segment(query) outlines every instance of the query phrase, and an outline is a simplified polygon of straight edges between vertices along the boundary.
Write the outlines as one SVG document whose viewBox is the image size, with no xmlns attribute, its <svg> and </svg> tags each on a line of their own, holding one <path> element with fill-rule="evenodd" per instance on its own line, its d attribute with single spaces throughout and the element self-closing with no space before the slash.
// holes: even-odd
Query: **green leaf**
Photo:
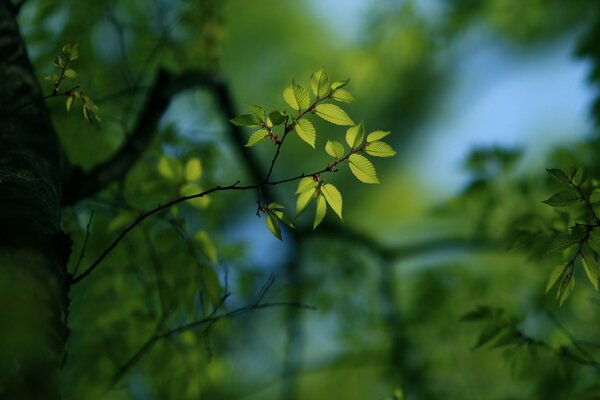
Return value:
<svg viewBox="0 0 600 400">
<path fill-rule="evenodd" d="M 270 210 L 280 210 L 285 209 L 285 206 L 284 206 L 280 204 L 275 202 L 271 202 L 268 206 L 267 208 Z"/>
<path fill-rule="evenodd" d="M 320 224 L 326 214 L 327 206 L 325 198 L 321 195 L 317 197 L 316 206 L 316 210 L 315 217 L 313 225 L 313 231 Z"/>
<path fill-rule="evenodd" d="M 327 153 L 329 155 L 337 160 L 342 158 L 344 155 L 344 148 L 342 143 L 335 141 L 330 141 L 328 140 L 325 146 L 325 150 Z"/>
<path fill-rule="evenodd" d="M 65 77 L 73 79 L 77 77 L 77 74 L 75 70 L 71 69 L 67 69 L 64 71 L 64 75 Z"/>
<path fill-rule="evenodd" d="M 258 105 L 252 104 L 247 104 L 248 109 L 261 120 L 265 120 L 266 116 L 266 113 L 265 109 Z"/>
<path fill-rule="evenodd" d="M 476 321 L 485 320 L 483 319 L 488 319 L 494 316 L 494 310 L 488 306 L 479 305 L 476 309 L 465 314 L 461 316 L 461 321 L 471 322 Z"/>
<path fill-rule="evenodd" d="M 182 180 L 183 174 L 183 168 L 180 162 L 176 159 L 169 157 L 165 155 L 162 155 L 158 162 L 157 168 L 160 175 L 172 181 L 177 182 Z"/>
<path fill-rule="evenodd" d="M 299 182 L 297 190 L 296 189 L 296 194 L 298 194 L 303 193 L 311 189 L 316 189 L 317 185 L 318 187 L 318 182 L 313 179 L 313 177 L 303 177 Z"/>
<path fill-rule="evenodd" d="M 364 123 L 361 121 L 360 123 L 352 127 L 347 130 L 345 138 L 347 143 L 352 150 L 357 149 L 362 143 L 364 139 Z"/>
<path fill-rule="evenodd" d="M 300 193 L 297 199 L 296 208 L 296 214 L 298 215 L 302 213 L 310 203 L 311 201 L 315 199 L 317 191 L 316 188 L 312 188 Z"/>
<path fill-rule="evenodd" d="M 316 131 L 312 123 L 308 119 L 302 118 L 304 119 L 299 119 L 296 123 L 295 130 L 298 135 L 304 142 L 308 143 L 311 147 L 315 148 L 316 136 Z"/>
<path fill-rule="evenodd" d="M 332 90 L 336 90 L 344 87 L 349 83 L 349 79 L 342 81 L 336 81 L 331 84 L 331 88 Z"/>
<path fill-rule="evenodd" d="M 245 147 L 250 147 L 254 146 L 262 141 L 267 137 L 270 135 L 266 129 L 261 129 L 256 131 L 250 136 L 248 141 Z"/>
<path fill-rule="evenodd" d="M 207 232 L 200 230 L 194 234 L 192 239 L 194 243 L 198 246 L 209 261 L 214 264 L 218 264 L 218 257 L 216 248 L 213 242 Z"/>
<path fill-rule="evenodd" d="M 342 88 L 335 90 L 332 96 L 333 99 L 337 101 L 348 103 L 353 103 L 351 102 L 357 101 L 356 100 L 350 92 L 346 89 L 340 89 Z"/>
<path fill-rule="evenodd" d="M 66 104 L 66 108 L 67 112 L 69 112 L 74 100 L 74 96 L 67 96 Z"/>
<path fill-rule="evenodd" d="M 194 181 L 199 179 L 202 175 L 203 170 L 201 160 L 197 158 L 192 158 L 187 161 L 185 166 L 185 170 L 184 175 L 186 181 Z"/>
<path fill-rule="evenodd" d="M 269 119 L 275 127 L 282 124 L 286 121 L 287 117 L 287 115 L 286 114 L 279 111 L 274 111 L 269 114 Z"/>
<path fill-rule="evenodd" d="M 598 287 L 600 275 L 600 266 L 593 255 L 583 250 L 582 254 L 581 259 L 583 267 L 588 278 L 594 287 L 596 291 L 598 291 Z"/>
<path fill-rule="evenodd" d="M 273 213 L 279 220 L 283 222 L 287 225 L 292 228 L 295 228 L 293 222 L 280 210 L 274 210 Z"/>
<path fill-rule="evenodd" d="M 44 80 L 54 81 L 57 81 L 59 77 L 57 74 L 52 74 L 50 75 L 46 76 L 45 75 Z"/>
<path fill-rule="evenodd" d="M 397 154 L 395 150 L 388 144 L 384 142 L 378 141 L 374 141 L 376 142 L 371 142 L 366 145 L 365 150 L 366 153 L 372 156 L 379 157 L 391 157 Z"/>
<path fill-rule="evenodd" d="M 594 251 L 598 254 L 600 254 L 600 232 L 597 227 L 596 229 L 591 231 L 589 238 L 587 242 L 588 244 L 592 249 Z"/>
<path fill-rule="evenodd" d="M 310 96 L 307 90 L 303 87 L 299 85 L 292 81 L 292 84 L 285 89 L 283 93 L 284 99 L 289 106 L 295 110 L 306 110 L 310 105 Z"/>
<path fill-rule="evenodd" d="M 271 212 L 267 212 L 266 220 L 266 224 L 268 228 L 271 232 L 277 239 L 282 240 L 280 227 L 279 223 L 279 219 Z"/>
<path fill-rule="evenodd" d="M 545 293 L 548 293 L 556 284 L 563 275 L 563 274 L 566 270 L 566 266 L 561 264 L 556 266 L 551 273 L 547 282 L 546 287 Z"/>
<path fill-rule="evenodd" d="M 259 127 L 261 122 L 259 117 L 253 114 L 244 114 L 239 116 L 238 116 L 229 120 L 231 123 L 237 126 L 254 127 Z"/>
<path fill-rule="evenodd" d="M 476 343 L 472 349 L 474 350 L 483 346 L 491 341 L 495 338 L 502 332 L 503 328 L 501 325 L 496 324 L 492 324 L 487 326 L 480 334 Z"/>
<path fill-rule="evenodd" d="M 544 251 L 543 255 L 547 255 L 555 253 L 566 249 L 579 243 L 580 239 L 571 235 L 563 233 L 560 233 L 555 236 L 552 239 L 546 247 Z"/>
<path fill-rule="evenodd" d="M 388 131 L 384 131 L 378 130 L 372 132 L 368 134 L 367 138 L 367 142 L 369 143 L 377 141 L 387 136 L 392 132 Z"/>
<path fill-rule="evenodd" d="M 337 125 L 344 126 L 350 126 L 355 124 L 345 111 L 336 105 L 327 103 L 322 103 L 317 105 L 316 105 L 314 113 L 321 118 L 327 121 Z"/>
<path fill-rule="evenodd" d="M 559 169 L 546 169 L 546 170 L 550 175 L 559 180 L 567 183 L 571 183 L 569 178 L 564 171 L 563 171 Z"/>
<path fill-rule="evenodd" d="M 581 199 L 580 195 L 576 190 L 568 189 L 569 190 L 564 190 L 555 194 L 548 199 L 543 201 L 543 203 L 547 204 L 554 207 L 563 207 L 568 206 L 572 204 Z"/>
<path fill-rule="evenodd" d="M 311 88 L 314 94 L 320 98 L 327 96 L 329 92 L 329 84 L 328 77 L 326 73 L 322 67 L 320 70 L 314 72 L 311 76 Z"/>
<path fill-rule="evenodd" d="M 569 279 L 565 280 L 561 283 L 561 285 L 560 289 L 558 293 L 559 303 L 560 306 L 562 306 L 566 300 L 570 297 L 574 289 L 575 284 L 575 280 L 573 275 L 571 275 Z"/>
<path fill-rule="evenodd" d="M 368 159 L 361 155 L 357 154 L 353 154 L 349 156 L 349 166 L 351 171 L 357 179 L 365 183 L 372 184 L 376 184 L 380 183 L 377 177 L 375 169 L 373 165 Z"/>
<path fill-rule="evenodd" d="M 195 183 L 187 183 L 180 187 L 180 194 L 183 196 L 191 196 L 203 192 L 203 188 Z M 197 197 L 186 201 L 186 203 L 196 208 L 203 209 L 209 206 L 211 202 L 211 198 L 208 196 L 204 196 L 200 197 Z"/>
<path fill-rule="evenodd" d="M 341 220 L 342 216 L 343 200 L 341 194 L 335 186 L 331 184 L 325 184 L 321 186 L 321 192 L 325 198 L 325 199 L 334 212 L 338 215 Z"/>
</svg>

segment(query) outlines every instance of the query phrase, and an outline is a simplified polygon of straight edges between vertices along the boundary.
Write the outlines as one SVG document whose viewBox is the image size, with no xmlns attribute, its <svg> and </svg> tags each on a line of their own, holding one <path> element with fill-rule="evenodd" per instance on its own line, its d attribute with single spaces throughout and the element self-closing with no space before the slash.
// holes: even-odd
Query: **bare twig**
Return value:
<svg viewBox="0 0 600 400">
<path fill-rule="evenodd" d="M 72 273 L 74 277 L 77 273 L 85 254 L 85 251 L 87 247 L 88 241 L 90 234 L 90 227 L 93 219 L 94 213 L 92 209 L 89 220 L 86 227 L 86 234 L 82 248 L 77 262 Z"/>
</svg>

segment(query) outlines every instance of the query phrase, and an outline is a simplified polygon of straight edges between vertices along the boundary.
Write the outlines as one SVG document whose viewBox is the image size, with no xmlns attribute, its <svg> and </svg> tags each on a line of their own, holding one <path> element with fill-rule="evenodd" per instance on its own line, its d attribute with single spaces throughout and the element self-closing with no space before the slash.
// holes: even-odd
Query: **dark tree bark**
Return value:
<svg viewBox="0 0 600 400">
<path fill-rule="evenodd" d="M 58 378 L 63 358 L 66 327 L 67 284 L 66 267 L 69 251 L 68 237 L 60 232 L 61 166 L 61 150 L 47 111 L 43 102 L 35 102 L 14 112 L 9 112 L 25 102 L 40 99 L 42 96 L 15 19 L 16 10 L 9 0 L 0 0 L 0 239 L 0 372 L 0 399 L 56 399 L 60 398 Z"/>
</svg>

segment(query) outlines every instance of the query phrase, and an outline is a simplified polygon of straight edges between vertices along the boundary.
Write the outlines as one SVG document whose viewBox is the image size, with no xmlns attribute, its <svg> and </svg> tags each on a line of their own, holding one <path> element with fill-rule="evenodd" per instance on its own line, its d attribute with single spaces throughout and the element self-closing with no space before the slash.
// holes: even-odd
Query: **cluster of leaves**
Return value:
<svg viewBox="0 0 600 400">
<path fill-rule="evenodd" d="M 534 340 L 526 336 L 518 329 L 518 325 L 522 320 L 514 315 L 506 316 L 503 309 L 486 306 L 478 306 L 476 309 L 467 313 L 462 316 L 461 320 L 465 322 L 479 322 L 485 324 L 476 342 L 473 347 L 473 350 L 484 347 L 495 348 L 500 348 L 508 346 L 516 346 L 533 344 Z"/>
<path fill-rule="evenodd" d="M 66 104 L 67 113 L 70 110 L 74 102 L 78 100 L 82 103 L 82 111 L 85 119 L 90 122 L 95 123 L 101 123 L 98 106 L 93 101 L 84 91 L 76 87 L 69 89 L 65 92 L 61 92 L 61 85 L 65 79 L 77 79 L 77 72 L 71 66 L 72 62 L 79 58 L 78 43 L 73 45 L 67 44 L 63 46 L 62 51 L 64 58 L 61 56 L 57 56 L 53 63 L 59 72 L 48 75 L 44 79 L 49 80 L 54 82 L 54 86 L 52 90 L 52 96 L 56 96 L 63 95 L 67 97 Z"/>
<path fill-rule="evenodd" d="M 330 82 L 327 74 L 322 68 L 311 75 L 310 85 L 312 94 L 304 87 L 294 81 L 283 90 L 283 99 L 292 110 L 276 110 L 268 113 L 262 106 L 252 104 L 248 105 L 251 113 L 242 115 L 230 120 L 234 125 L 257 129 L 250 135 L 246 147 L 254 146 L 268 138 L 278 148 L 273 164 L 286 137 L 293 132 L 315 150 L 317 134 L 314 124 L 307 118 L 311 114 L 337 126 L 349 126 L 345 138 L 348 149 L 339 141 L 327 140 L 323 150 L 333 159 L 323 170 L 313 174 L 299 177 L 300 181 L 296 191 L 297 197 L 296 215 L 302 213 L 312 201 L 317 201 L 313 229 L 319 225 L 325 216 L 328 206 L 342 219 L 343 196 L 334 185 L 321 178 L 320 173 L 337 171 L 336 167 L 341 163 L 347 163 L 352 174 L 363 183 L 374 184 L 379 183 L 376 170 L 372 163 L 365 155 L 377 157 L 390 157 L 396 154 L 392 147 L 381 140 L 391 133 L 386 131 L 375 131 L 365 135 L 364 122 L 356 124 L 340 106 L 329 101 L 348 103 L 355 101 L 353 95 L 345 88 L 350 80 Z M 272 203 L 259 208 L 267 214 L 267 226 L 276 237 L 281 239 L 279 220 L 293 228 L 293 224 L 283 214 L 284 207 L 277 203 Z M 274 132 L 276 128 L 281 129 L 279 133 Z"/>
<path fill-rule="evenodd" d="M 195 157 L 190 158 L 184 163 L 177 159 L 166 155 L 161 155 L 158 161 L 157 168 L 159 174 L 168 181 L 176 185 L 181 196 L 190 196 L 205 191 L 197 182 L 202 178 L 203 172 L 203 168 L 201 160 Z M 209 196 L 200 197 L 188 200 L 189 205 L 199 208 L 205 208 L 210 204 L 211 200 Z"/>
<path fill-rule="evenodd" d="M 546 293 L 556 287 L 556 297 L 562 305 L 572 293 L 575 285 L 574 269 L 580 265 L 588 279 L 595 289 L 599 289 L 600 265 L 597 260 L 600 250 L 600 220 L 594 208 L 593 195 L 600 192 L 600 184 L 594 179 L 590 179 L 586 168 L 573 168 L 570 175 L 559 169 L 547 169 L 548 173 L 566 187 L 542 202 L 555 208 L 574 207 L 580 206 L 572 224 L 570 214 L 562 212 L 560 214 L 568 228 L 564 231 L 555 233 L 545 247 L 545 254 L 562 252 L 565 261 L 556 266 L 550 275 L 546 288 Z"/>
</svg>

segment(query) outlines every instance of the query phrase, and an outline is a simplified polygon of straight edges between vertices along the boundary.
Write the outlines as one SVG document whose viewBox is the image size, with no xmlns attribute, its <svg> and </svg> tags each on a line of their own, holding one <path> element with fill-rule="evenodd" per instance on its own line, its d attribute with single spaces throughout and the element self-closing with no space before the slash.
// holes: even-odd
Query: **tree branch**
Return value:
<svg viewBox="0 0 600 400">
<path fill-rule="evenodd" d="M 164 70 L 160 70 L 157 76 L 133 130 L 119 151 L 107 160 L 101 163 L 87 173 L 78 168 L 72 168 L 64 186 L 63 199 L 63 206 L 67 206 L 96 193 L 115 181 L 123 177 L 127 172 L 141 156 L 152 140 L 162 116 L 166 111 L 172 98 L 182 91 L 197 86 L 211 86 L 215 79 L 208 74 L 200 71 L 189 71 L 174 75 Z"/>
</svg>

